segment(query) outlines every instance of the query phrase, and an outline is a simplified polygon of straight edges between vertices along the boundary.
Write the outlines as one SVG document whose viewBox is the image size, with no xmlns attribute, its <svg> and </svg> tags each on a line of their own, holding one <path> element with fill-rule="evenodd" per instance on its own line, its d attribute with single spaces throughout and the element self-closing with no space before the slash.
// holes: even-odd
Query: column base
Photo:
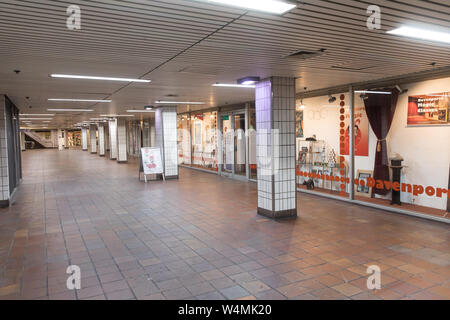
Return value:
<svg viewBox="0 0 450 320">
<path fill-rule="evenodd" d="M 175 176 L 165 176 L 165 179 L 168 180 L 178 179 L 180 177 L 177 175 L 173 175 Z M 161 180 L 162 178 L 162 174 L 160 178 Z"/>
<path fill-rule="evenodd" d="M 110 160 L 117 160 L 117 158 L 110 158 Z"/>
<path fill-rule="evenodd" d="M 257 209 L 257 213 L 260 215 L 275 219 L 280 218 L 296 218 L 297 216 L 297 209 L 293 209 L 280 211 L 273 211 L 265 209 L 258 207 Z"/>
<path fill-rule="evenodd" d="M 88 149 L 82 149 L 82 151 L 88 151 Z"/>
<path fill-rule="evenodd" d="M 69 149 L 69 147 L 65 147 L 64 149 Z"/>
<path fill-rule="evenodd" d="M 97 152 L 92 152 L 91 150 L 91 154 L 97 154 Z"/>
<path fill-rule="evenodd" d="M 116 162 L 121 163 L 127 163 L 128 161 L 127 160 L 123 160 L 119 161 L 119 160 Z"/>
</svg>

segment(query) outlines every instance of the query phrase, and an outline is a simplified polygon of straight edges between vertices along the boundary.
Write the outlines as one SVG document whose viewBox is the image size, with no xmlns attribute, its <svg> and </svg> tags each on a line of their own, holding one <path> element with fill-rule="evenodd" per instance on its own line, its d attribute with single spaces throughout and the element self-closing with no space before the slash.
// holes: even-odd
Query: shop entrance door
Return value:
<svg viewBox="0 0 450 320">
<path fill-rule="evenodd" d="M 220 128 L 221 132 L 220 147 L 221 157 L 220 174 L 232 178 L 246 180 L 248 167 L 247 162 L 247 148 L 246 125 L 246 112 L 242 110 L 243 111 L 237 111 L 222 113 L 220 116 Z"/>
</svg>

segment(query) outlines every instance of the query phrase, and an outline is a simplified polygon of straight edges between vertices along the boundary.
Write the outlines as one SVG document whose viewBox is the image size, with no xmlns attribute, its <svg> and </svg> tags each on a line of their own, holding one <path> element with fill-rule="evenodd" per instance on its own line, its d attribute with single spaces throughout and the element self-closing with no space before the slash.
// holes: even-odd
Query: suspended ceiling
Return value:
<svg viewBox="0 0 450 320">
<path fill-rule="evenodd" d="M 450 45 L 389 35 L 384 32 L 406 24 L 429 26 L 450 30 L 450 5 L 448 0 L 435 1 L 401 0 L 392 1 L 318 0 L 297 1 L 297 8 L 280 16 L 187 0 L 150 1 L 146 0 L 39 1 L 25 0 L 18 1 L 2 0 L 0 6 L 0 92 L 8 95 L 23 113 L 47 113 L 47 108 L 94 108 L 94 113 L 58 113 L 49 126 L 69 127 L 77 122 L 97 117 L 101 114 L 125 114 L 127 109 L 141 109 L 146 105 L 153 105 L 155 100 L 204 101 L 203 109 L 253 100 L 253 89 L 211 87 L 215 82 L 232 83 L 245 76 L 291 76 L 297 78 L 297 92 L 313 90 L 450 66 Z M 77 74 L 151 79 L 151 83 L 130 83 L 49 78 L 50 73 Z M 81 7 L 81 30 L 68 30 L 66 26 L 66 8 L 73 3 Z M 366 27 L 367 7 L 372 4 L 381 6 L 381 30 L 370 30 Z M 48 102 L 48 98 L 112 99 L 112 103 L 74 103 Z M 298 51 L 315 51 L 325 49 L 321 55 L 306 60 L 286 56 Z M 187 106 L 179 105 L 179 111 L 185 111 Z M 18 75 L 12 70 L 21 70 Z"/>
</svg>

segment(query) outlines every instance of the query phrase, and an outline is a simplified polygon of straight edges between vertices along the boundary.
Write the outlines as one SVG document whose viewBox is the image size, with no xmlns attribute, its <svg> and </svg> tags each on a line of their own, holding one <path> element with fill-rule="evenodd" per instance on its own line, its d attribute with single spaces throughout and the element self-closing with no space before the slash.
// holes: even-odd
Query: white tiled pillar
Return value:
<svg viewBox="0 0 450 320">
<path fill-rule="evenodd" d="M 20 131 L 20 139 L 21 151 L 26 151 L 25 135 L 26 134 L 22 131 Z"/>
<path fill-rule="evenodd" d="M 83 152 L 88 150 L 88 145 L 87 132 L 87 128 L 84 128 L 84 126 L 81 130 L 82 147 Z"/>
<path fill-rule="evenodd" d="M 60 129 L 58 129 L 57 132 L 57 138 L 58 146 L 58 150 L 61 151 L 63 150 L 63 136 L 62 132 L 64 132 Z"/>
<path fill-rule="evenodd" d="M 5 103 L 5 97 L 2 95 L 0 95 L 0 182 L 2 182 L 0 185 L 0 206 L 5 207 L 9 205 L 10 193 L 9 186 L 10 188 L 9 179 L 8 161 L 7 142 L 6 126 Z"/>
<path fill-rule="evenodd" d="M 98 127 L 94 124 L 91 124 L 89 128 L 90 142 L 90 150 L 92 154 L 97 153 L 97 138 L 96 136 L 97 132 L 96 127 Z"/>
<path fill-rule="evenodd" d="M 257 168 L 258 196 L 258 213 L 272 218 L 293 217 L 297 216 L 296 192 L 295 151 L 295 79 L 284 77 L 271 77 L 257 83 L 255 92 L 257 132 Z"/>
<path fill-rule="evenodd" d="M 174 178 L 178 178 L 177 147 L 177 120 L 176 107 L 171 107 L 161 107 L 156 110 L 155 117 L 155 126 L 156 140 L 155 146 L 161 148 L 162 154 L 162 158 L 165 176 L 166 179 Z"/>
<path fill-rule="evenodd" d="M 65 149 L 68 149 L 69 148 L 69 144 L 68 140 L 69 142 L 68 135 L 68 130 L 66 130 L 68 129 L 64 130 L 64 145 Z"/>
<path fill-rule="evenodd" d="M 126 123 L 125 119 L 122 119 L 118 118 L 117 121 L 117 161 L 120 163 L 127 162 L 127 144 L 126 127 Z"/>
<path fill-rule="evenodd" d="M 103 124 L 99 122 L 98 127 L 98 152 L 99 156 L 105 156 L 105 128 Z"/>
<path fill-rule="evenodd" d="M 109 120 L 109 135 L 110 155 L 110 159 L 112 160 L 116 160 L 117 158 L 117 120 L 115 119 L 111 119 L 113 120 Z"/>
<path fill-rule="evenodd" d="M 109 133 L 109 125 L 108 127 L 106 122 L 105 124 L 104 131 L 105 148 L 105 152 L 110 150 L 110 146 Z"/>
</svg>

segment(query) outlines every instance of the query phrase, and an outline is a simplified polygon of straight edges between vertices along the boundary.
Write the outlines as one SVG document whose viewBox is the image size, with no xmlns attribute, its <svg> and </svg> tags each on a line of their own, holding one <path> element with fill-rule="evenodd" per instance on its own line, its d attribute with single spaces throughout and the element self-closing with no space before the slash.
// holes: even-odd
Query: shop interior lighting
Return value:
<svg viewBox="0 0 450 320">
<path fill-rule="evenodd" d="M 238 0 L 196 0 L 199 1 L 213 3 L 237 7 L 250 10 L 260 11 L 268 13 L 277 14 L 281 15 L 295 8 L 296 4 L 287 1 L 271 0 L 244 0 L 246 1 Z"/>
<path fill-rule="evenodd" d="M 22 114 L 22 113 L 18 115 L 20 116 L 39 116 L 52 117 L 56 115 L 54 114 L 26 114 L 24 113 Z"/>
<path fill-rule="evenodd" d="M 152 81 L 150 80 L 140 79 L 126 78 L 110 77 L 96 76 L 78 75 L 58 74 L 51 74 L 50 76 L 54 78 L 63 78 L 76 79 L 97 80 L 113 81 L 132 82 L 141 82 L 148 83 Z"/>
<path fill-rule="evenodd" d="M 439 42 L 450 43 L 450 32 L 436 31 L 436 30 L 420 28 L 416 27 L 408 26 L 401 26 L 401 27 L 385 32 L 390 34 L 419 39 Z"/>
<path fill-rule="evenodd" d="M 355 91 L 355 93 L 366 94 L 382 94 L 387 95 L 392 94 L 391 92 L 381 91 L 377 91 L 361 90 L 357 90 L 359 91 Z"/>
</svg>

